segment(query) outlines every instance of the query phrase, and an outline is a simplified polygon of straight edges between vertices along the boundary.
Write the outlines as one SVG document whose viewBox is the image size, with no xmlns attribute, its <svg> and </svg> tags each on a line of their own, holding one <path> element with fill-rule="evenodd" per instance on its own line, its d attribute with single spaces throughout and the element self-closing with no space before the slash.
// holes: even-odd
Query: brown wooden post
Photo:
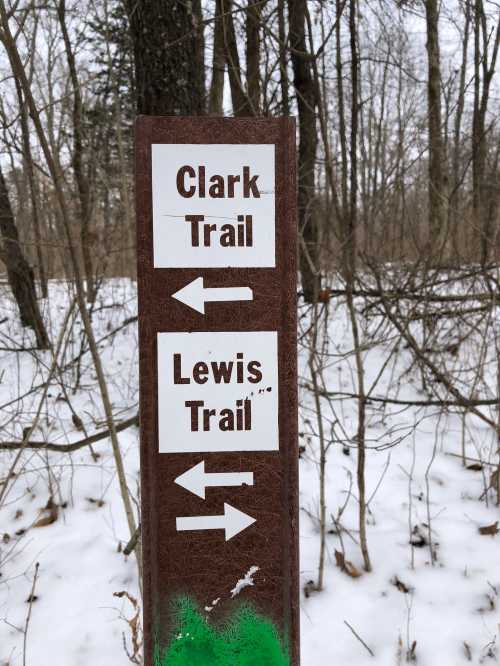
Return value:
<svg viewBox="0 0 500 666">
<path fill-rule="evenodd" d="M 145 656 L 146 666 L 229 664 L 232 656 L 249 654 L 259 666 L 299 666 L 297 381 L 296 370 L 296 245 L 295 128 L 293 119 L 240 119 L 157 117 L 140 116 L 136 126 L 136 170 L 140 359 L 140 396 Z"/>
</svg>

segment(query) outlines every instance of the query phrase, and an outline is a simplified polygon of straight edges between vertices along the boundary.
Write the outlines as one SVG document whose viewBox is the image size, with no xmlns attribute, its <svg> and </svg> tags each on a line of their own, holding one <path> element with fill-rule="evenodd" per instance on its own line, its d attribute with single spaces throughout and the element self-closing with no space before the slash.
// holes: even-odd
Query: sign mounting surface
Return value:
<svg viewBox="0 0 500 666">
<path fill-rule="evenodd" d="M 196 664 L 196 654 L 223 651 L 216 666 L 232 663 L 247 647 L 239 632 L 249 614 L 256 631 L 251 656 L 262 666 L 298 666 L 298 563 L 296 314 L 295 133 L 292 119 L 242 119 L 139 117 L 136 127 L 136 168 L 140 361 L 140 397 L 145 666 L 168 666 L 169 662 Z M 211 646 L 193 645 L 195 626 L 208 626 Z M 251 571 L 251 583 L 238 589 Z"/>
</svg>

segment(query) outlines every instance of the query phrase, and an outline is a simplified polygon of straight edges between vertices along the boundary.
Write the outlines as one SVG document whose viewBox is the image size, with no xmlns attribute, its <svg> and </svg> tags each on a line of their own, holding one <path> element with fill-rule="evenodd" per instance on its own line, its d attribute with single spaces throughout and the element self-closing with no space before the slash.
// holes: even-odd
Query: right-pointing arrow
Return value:
<svg viewBox="0 0 500 666">
<path fill-rule="evenodd" d="M 202 516 L 176 517 L 176 524 L 177 531 L 200 531 L 219 529 L 225 529 L 225 540 L 227 541 L 254 523 L 255 519 L 240 511 L 228 504 L 224 502 L 224 514 L 217 516 Z"/>
<path fill-rule="evenodd" d="M 205 472 L 205 460 L 201 462 L 177 477 L 174 482 L 180 486 L 205 500 L 205 492 L 207 487 L 232 487 L 246 485 L 253 486 L 254 481 L 253 472 L 215 473 L 209 473 Z"/>
</svg>

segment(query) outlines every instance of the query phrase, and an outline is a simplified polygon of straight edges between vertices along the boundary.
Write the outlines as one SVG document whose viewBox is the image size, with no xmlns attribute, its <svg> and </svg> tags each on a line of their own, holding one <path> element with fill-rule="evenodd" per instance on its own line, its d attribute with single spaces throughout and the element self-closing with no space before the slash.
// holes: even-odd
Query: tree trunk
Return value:
<svg viewBox="0 0 500 666">
<path fill-rule="evenodd" d="M 296 91 L 299 121 L 298 189 L 298 205 L 299 231 L 303 241 L 300 253 L 299 261 L 304 299 L 308 302 L 315 302 L 320 286 L 319 265 L 318 230 L 313 211 L 315 188 L 315 164 L 317 145 L 316 122 L 315 110 L 316 102 L 315 88 L 306 43 L 305 27 L 306 19 L 306 0 L 288 0 L 289 14 L 291 56 L 294 74 L 294 86 Z"/>
<path fill-rule="evenodd" d="M 344 251 L 346 266 L 346 287 L 347 301 L 353 337 L 357 376 L 358 408 L 358 422 L 356 438 L 358 451 L 357 464 L 357 481 L 358 489 L 360 546 L 366 571 L 370 572 L 372 568 L 368 549 L 366 524 L 367 514 L 366 485 L 365 481 L 366 471 L 366 402 L 364 362 L 362 351 L 362 342 L 358 324 L 353 292 L 354 288 L 356 272 L 358 241 L 357 229 L 358 223 L 358 163 L 357 156 L 359 108 L 359 88 L 358 84 L 359 74 L 359 64 L 358 43 L 356 21 L 356 0 L 349 0 L 349 27 L 351 66 L 351 122 L 350 145 L 350 183 L 349 216 L 347 223 L 347 245 Z"/>
<path fill-rule="evenodd" d="M 29 134 L 28 117 L 24 103 L 20 98 L 21 109 L 20 113 L 21 117 L 21 125 L 23 146 L 24 166 L 28 178 L 30 191 L 32 219 L 35 237 L 38 272 L 40 283 L 41 294 L 43 298 L 48 298 L 48 282 L 42 245 L 41 221 L 38 186 L 34 171 Z"/>
<path fill-rule="evenodd" d="M 232 0 L 221 0 L 223 19 L 223 34 L 226 57 L 227 62 L 233 110 L 233 114 L 238 117 L 245 116 L 252 116 L 252 109 L 249 103 L 248 97 L 244 89 L 242 80 L 240 63 L 236 36 L 232 14 Z"/>
<path fill-rule="evenodd" d="M 42 298 L 47 298 L 48 294 L 48 281 L 42 245 L 42 237 L 41 228 L 42 218 L 40 212 L 40 204 L 38 186 L 32 156 L 28 109 L 18 81 L 15 81 L 16 90 L 19 106 L 19 112 L 23 153 L 23 167 L 26 172 L 29 184 L 31 203 L 31 213 L 35 237 L 36 251 L 36 258 Z M 30 47 L 34 52 L 38 31 L 38 22 L 36 18 L 32 31 L 31 45 Z M 32 63 L 29 74 L 29 79 L 32 83 L 34 65 Z"/>
<path fill-rule="evenodd" d="M 194 60 L 194 74 L 193 79 L 196 89 L 195 100 L 195 108 L 201 107 L 200 115 L 206 113 L 207 100 L 205 76 L 205 40 L 203 16 L 202 0 L 192 0 L 192 3 L 184 3 L 191 23 L 193 27 L 194 35 L 194 50 L 193 54 Z"/>
<path fill-rule="evenodd" d="M 96 290 L 94 270 L 92 255 L 93 251 L 92 245 L 91 220 L 92 216 L 91 191 L 87 170 L 85 166 L 84 129 L 83 104 L 75 57 L 66 23 L 66 11 L 65 0 L 60 0 L 58 7 L 58 16 L 62 32 L 73 95 L 73 110 L 72 114 L 73 128 L 73 146 L 72 165 L 79 198 L 80 235 L 82 256 L 86 282 L 86 295 L 89 303 L 94 303 L 96 296 Z"/>
<path fill-rule="evenodd" d="M 336 0 L 336 20 L 335 24 L 336 42 L 336 59 L 335 57 L 337 92 L 338 122 L 338 128 L 340 149 L 341 196 L 339 222 L 340 220 L 340 236 L 343 248 L 346 242 L 346 228 L 345 219 L 348 214 L 349 199 L 348 198 L 348 169 L 347 124 L 346 117 L 343 80 L 344 80 L 342 56 L 342 35 L 341 31 L 342 27 L 341 20 L 343 9 L 343 4 L 340 0 Z M 372 148 L 370 144 L 369 166 L 372 168 Z M 371 137 L 371 113 L 369 119 L 368 132 Z"/>
<path fill-rule="evenodd" d="M 497 26 L 493 42 L 492 54 L 490 62 L 489 47 L 491 40 L 491 35 L 488 29 L 487 20 L 482 0 L 476 0 L 474 11 L 474 99 L 472 139 L 473 208 L 475 225 L 480 237 L 480 258 L 482 265 L 486 264 L 489 258 L 491 242 L 491 219 L 489 212 L 488 202 L 494 194 L 488 187 L 486 172 L 488 150 L 487 145 L 487 133 L 486 120 L 488 108 L 491 82 L 495 72 L 500 42 L 500 22 Z"/>
<path fill-rule="evenodd" d="M 278 0 L 278 22 L 279 38 L 280 42 L 279 47 L 280 76 L 281 98 L 281 102 L 282 114 L 287 117 L 290 113 L 289 84 L 288 70 L 287 63 L 287 43 L 286 30 L 285 7 L 285 0 Z"/>
<path fill-rule="evenodd" d="M 138 113 L 156 115 L 202 115 L 205 111 L 205 82 L 203 41 L 203 24 L 201 20 L 201 0 L 190 2 L 166 2 L 162 0 L 125 0 L 125 5 L 128 13 L 135 58 L 135 75 Z"/>
<path fill-rule="evenodd" d="M 460 171 L 464 167 L 461 163 L 461 139 L 462 123 L 465 107 L 466 80 L 468 61 L 468 51 L 470 31 L 471 13 L 471 6 L 468 0 L 465 5 L 464 24 L 464 31 L 462 37 L 462 54 L 460 70 L 454 127 L 452 174 L 452 190 L 450 194 L 450 204 L 449 219 L 452 225 L 452 231 L 456 256 L 459 251 L 458 242 L 459 235 L 458 231 L 459 211 L 459 207 L 461 202 L 460 189 L 462 178 Z"/>
<path fill-rule="evenodd" d="M 480 239 L 480 251 L 482 258 L 484 254 L 484 240 L 481 236 L 483 229 L 483 203 L 481 199 L 482 184 L 484 177 L 485 155 L 485 147 L 483 139 L 484 131 L 484 118 L 481 112 L 481 24 L 482 4 L 480 0 L 476 0 L 474 10 L 474 97 L 472 131 L 472 186 L 473 210 L 475 227 Z"/>
<path fill-rule="evenodd" d="M 0 167 L 0 232 L 2 240 L 2 246 L 1 257 L 6 265 L 8 278 L 13 294 L 19 309 L 21 324 L 26 327 L 30 327 L 34 330 L 38 347 L 45 350 L 50 346 L 48 337 L 37 302 L 35 284 L 33 272 L 25 258 L 19 243 L 19 236 L 9 198 L 7 184 Z"/>
<path fill-rule="evenodd" d="M 439 17 L 438 0 L 427 0 L 425 4 L 427 28 L 428 76 L 428 122 L 429 144 L 429 184 L 428 188 L 429 208 L 429 219 L 431 252 L 439 256 L 446 228 L 447 216 L 447 202 L 444 147 L 442 135 L 440 50 L 439 41 Z"/>
<path fill-rule="evenodd" d="M 261 41 L 260 37 L 261 19 L 263 5 L 262 0 L 248 0 L 246 15 L 246 72 L 248 101 L 253 115 L 256 116 L 260 114 L 261 110 L 261 90 L 260 67 L 260 53 Z"/>
<path fill-rule="evenodd" d="M 224 32 L 221 0 L 216 0 L 215 7 L 214 35 L 213 54 L 212 75 L 209 98 L 209 107 L 208 111 L 210 115 L 223 116 L 223 110 L 224 85 L 225 71 L 225 61 Z"/>
</svg>

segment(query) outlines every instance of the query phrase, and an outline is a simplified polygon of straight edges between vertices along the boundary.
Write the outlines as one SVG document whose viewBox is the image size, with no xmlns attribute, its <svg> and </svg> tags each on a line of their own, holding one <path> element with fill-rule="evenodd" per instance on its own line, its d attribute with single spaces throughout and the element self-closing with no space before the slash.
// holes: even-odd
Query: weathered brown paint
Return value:
<svg viewBox="0 0 500 666">
<path fill-rule="evenodd" d="M 160 640 L 167 641 L 171 630 L 167 600 L 174 595 L 189 592 L 203 606 L 229 593 L 239 578 L 255 563 L 261 568 L 254 578 L 255 585 L 245 590 L 244 598 L 273 620 L 289 640 L 292 666 L 299 665 L 298 518 L 298 477 L 296 343 L 296 253 L 295 128 L 293 119 L 242 119 L 153 117 L 141 116 L 136 122 L 136 190 L 139 311 L 142 514 L 142 534 L 144 561 L 144 607 L 145 665 L 152 665 L 154 631 L 159 631 Z M 275 144 L 276 268 L 153 268 L 153 252 L 151 147 L 152 143 L 189 144 Z M 271 452 L 191 453 L 158 454 L 158 421 L 156 336 L 158 332 L 223 331 L 274 331 L 278 332 L 280 450 Z M 170 296 L 201 274 L 214 287 L 238 284 L 251 286 L 255 298 L 252 302 L 207 303 L 205 316 L 197 313 Z M 257 519 L 256 523 L 227 542 L 219 531 L 188 533 L 176 532 L 175 518 L 179 516 L 222 514 L 224 502 L 228 502 Z M 228 472 L 253 470 L 254 487 L 212 488 L 204 501 L 174 484 L 175 478 L 204 459 L 210 471 Z M 209 615 L 213 622 L 223 618 L 224 607 L 222 602 Z"/>
</svg>

